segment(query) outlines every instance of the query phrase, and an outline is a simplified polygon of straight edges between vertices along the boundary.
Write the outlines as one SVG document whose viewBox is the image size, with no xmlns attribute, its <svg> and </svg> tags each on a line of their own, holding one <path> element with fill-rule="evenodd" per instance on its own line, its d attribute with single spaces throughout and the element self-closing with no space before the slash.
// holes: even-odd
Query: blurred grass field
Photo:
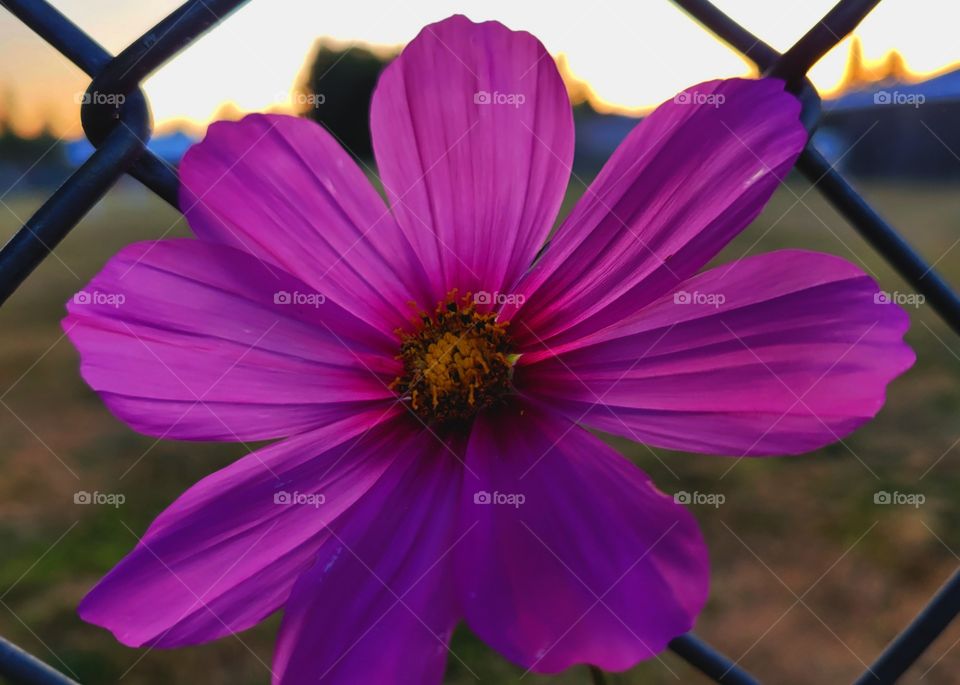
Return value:
<svg viewBox="0 0 960 685">
<path fill-rule="evenodd" d="M 851 682 L 960 563 L 960 344 L 927 305 L 909 309 L 913 325 L 907 339 L 919 355 L 915 367 L 891 385 L 887 404 L 878 418 L 841 444 L 798 458 L 740 460 L 650 450 L 614 439 L 665 490 L 724 494 L 722 507 L 693 506 L 711 550 L 713 573 L 711 598 L 696 631 L 766 682 L 782 685 Z M 60 334 L 63 305 L 123 244 L 189 233 L 175 210 L 131 182 L 112 190 L 0 311 L 0 468 L 0 633 L 84 683 L 164 684 L 202 681 L 208 685 L 267 684 L 277 617 L 250 631 L 212 644 L 173 651 L 127 649 L 105 631 L 80 622 L 74 609 L 85 591 L 131 548 L 153 517 L 193 482 L 242 455 L 242 445 L 160 442 L 136 434 L 113 418 L 78 376 L 76 351 Z M 909 290 L 861 238 L 803 180 L 793 179 L 778 192 L 764 214 L 719 257 L 718 262 L 786 247 L 806 247 L 845 256 L 873 273 L 885 291 Z M 960 192 L 956 186 L 873 184 L 862 187 L 865 195 L 955 285 L 960 280 Z M 461 629 L 451 647 L 469 669 L 450 656 L 446 682 L 473 683 L 472 669 L 484 683 L 586 683 L 588 671 L 577 668 L 554 678 L 525 675 Z M 960 664 L 960 625 L 954 625 L 938 639 L 903 682 L 931 685 L 955 683 Z M 609 683 L 707 683 L 670 653 L 625 673 L 609 676 Z M 6 240 L 44 199 L 39 196 L 6 197 L 0 212 L 0 237 Z M 123 493 L 127 501 L 118 508 L 73 503 L 78 490 Z M 919 507 L 874 504 L 874 492 L 922 493 L 927 501 Z M 567 205 L 583 190 L 574 180 Z"/>
</svg>

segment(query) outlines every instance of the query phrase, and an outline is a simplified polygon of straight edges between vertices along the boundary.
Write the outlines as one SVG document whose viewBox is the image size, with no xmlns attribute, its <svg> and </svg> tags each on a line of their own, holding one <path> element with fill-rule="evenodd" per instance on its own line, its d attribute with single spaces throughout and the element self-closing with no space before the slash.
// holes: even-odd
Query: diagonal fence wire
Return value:
<svg viewBox="0 0 960 685">
<path fill-rule="evenodd" d="M 78 685 L 77 683 L 42 661 L 0 636 L 0 676 L 7 678 L 14 683 L 21 683 L 25 685 Z"/>
<path fill-rule="evenodd" d="M 89 98 L 80 111 L 84 132 L 97 148 L 91 157 L 60 186 L 0 251 L 0 300 L 2 304 L 123 174 L 129 174 L 176 208 L 179 182 L 174 171 L 145 148 L 151 132 L 150 111 L 140 85 L 145 78 L 247 0 L 189 0 L 114 57 L 45 0 L 0 0 L 0 4 L 91 77 L 89 92 L 124 96 L 121 108 L 96 104 L 105 98 Z M 842 0 L 782 55 L 706 0 L 671 0 L 712 33 L 753 62 L 762 74 L 783 79 L 803 103 L 802 120 L 812 134 L 820 115 L 820 101 L 806 74 L 812 65 L 851 32 L 881 0 Z M 960 298 L 926 261 L 825 159 L 811 142 L 800 157 L 796 167 L 899 274 L 917 290 L 952 329 L 960 335 Z M 960 612 L 960 570 L 934 596 L 913 621 L 890 644 L 854 685 L 886 685 L 901 677 Z M 760 682 L 715 648 L 691 633 L 672 640 L 670 650 L 713 681 L 727 685 L 756 685 Z M 0 676 L 22 685 L 77 685 L 74 681 L 0 636 Z M 590 675 L 595 683 L 604 683 L 604 674 L 593 668 Z"/>
</svg>

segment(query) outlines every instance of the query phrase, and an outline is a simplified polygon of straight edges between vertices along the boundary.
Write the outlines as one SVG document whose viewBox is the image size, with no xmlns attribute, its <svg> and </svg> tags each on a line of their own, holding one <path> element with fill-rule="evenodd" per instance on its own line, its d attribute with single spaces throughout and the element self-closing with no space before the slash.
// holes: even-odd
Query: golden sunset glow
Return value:
<svg viewBox="0 0 960 685">
<path fill-rule="evenodd" d="M 159 132 L 180 128 L 199 134 L 210 120 L 238 117 L 249 111 L 292 111 L 299 108 L 296 100 L 303 70 L 321 40 L 344 48 L 357 44 L 384 54 L 394 53 L 424 25 L 458 11 L 476 19 L 498 19 L 514 28 L 533 31 L 557 58 L 574 100 L 588 100 L 602 112 L 642 113 L 689 85 L 707 79 L 751 74 L 749 62 L 717 41 L 670 2 L 536 3 L 423 0 L 397 5 L 360 0 L 346 4 L 310 3 L 300 0 L 251 1 L 144 82 Z M 886 0 L 861 24 L 855 37 L 844 40 L 812 69 L 810 77 L 825 97 L 891 76 L 911 82 L 952 69 L 960 57 L 951 32 L 960 22 L 960 5 L 932 0 Z M 0 121 L 10 121 L 17 132 L 32 136 L 47 127 L 60 137 L 79 137 L 78 98 L 90 80 L 7 13 L 0 12 Z M 136 3 L 99 0 L 60 0 L 54 4 L 113 52 L 119 50 L 180 3 L 176 0 Z M 832 6 L 832 0 L 814 0 L 796 5 L 730 0 L 716 4 L 780 51 L 786 49 Z"/>
</svg>

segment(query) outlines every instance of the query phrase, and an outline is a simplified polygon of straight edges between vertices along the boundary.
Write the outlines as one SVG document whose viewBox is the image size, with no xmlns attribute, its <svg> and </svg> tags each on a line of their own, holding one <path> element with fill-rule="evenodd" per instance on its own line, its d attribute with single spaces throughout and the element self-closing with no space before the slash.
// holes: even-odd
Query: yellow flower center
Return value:
<svg viewBox="0 0 960 685">
<path fill-rule="evenodd" d="M 404 374 L 396 379 L 391 386 L 425 422 L 438 424 L 466 420 L 478 412 L 499 402 L 510 392 L 514 357 L 510 353 L 511 342 L 506 332 L 507 323 L 496 321 L 496 313 L 478 313 L 469 294 L 458 301 L 455 289 L 436 308 L 433 314 L 419 312 L 416 330 L 412 333 L 399 332 L 402 344 L 399 358 L 404 362 Z"/>
</svg>

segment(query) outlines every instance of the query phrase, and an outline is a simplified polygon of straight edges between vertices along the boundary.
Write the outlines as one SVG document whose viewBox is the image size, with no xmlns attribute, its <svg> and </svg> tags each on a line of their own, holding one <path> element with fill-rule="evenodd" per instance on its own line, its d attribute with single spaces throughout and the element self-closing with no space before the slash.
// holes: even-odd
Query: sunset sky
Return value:
<svg viewBox="0 0 960 685">
<path fill-rule="evenodd" d="M 414 36 L 423 25 L 460 11 L 475 20 L 498 19 L 511 27 L 533 31 L 553 54 L 564 53 L 572 73 L 587 82 L 603 102 L 620 109 L 650 108 L 687 85 L 707 79 L 747 74 L 747 63 L 713 39 L 672 4 L 663 0 L 603 0 L 587 2 L 556 2 L 505 0 L 444 0 L 319 2 L 314 0 L 253 0 L 155 74 L 145 85 L 156 121 L 163 126 L 184 119 L 202 126 L 229 102 L 244 112 L 285 104 L 316 39 L 324 37 L 344 42 L 357 41 L 383 46 L 400 46 Z M 10 111 L 19 131 L 32 134 L 48 121 L 58 135 L 79 136 L 77 95 L 84 90 L 89 80 L 54 50 L 0 8 L 0 108 Z M 960 3 L 937 0 L 884 0 L 858 30 L 867 60 L 879 60 L 893 48 L 901 52 L 910 70 L 923 73 L 939 71 L 960 60 L 960 47 L 955 34 L 960 21 Z M 57 0 L 54 5 L 115 53 L 181 3 L 176 0 L 155 0 L 133 3 L 121 0 Z M 787 48 L 834 3 L 830 0 L 761 3 L 754 0 L 720 0 L 716 4 L 779 50 Z M 817 65 L 811 75 L 818 88 L 828 92 L 840 83 L 850 44 L 846 40 Z"/>
</svg>

